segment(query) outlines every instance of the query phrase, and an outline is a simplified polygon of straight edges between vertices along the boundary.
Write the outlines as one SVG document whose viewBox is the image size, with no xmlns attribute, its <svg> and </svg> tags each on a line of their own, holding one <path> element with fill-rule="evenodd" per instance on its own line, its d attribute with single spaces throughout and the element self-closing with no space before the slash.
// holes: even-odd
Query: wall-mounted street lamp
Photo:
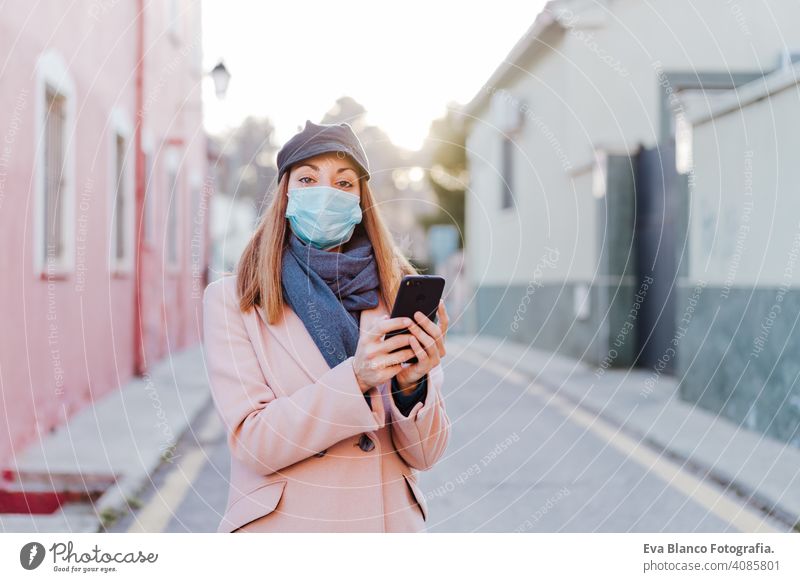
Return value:
<svg viewBox="0 0 800 582">
<path fill-rule="evenodd" d="M 214 82 L 216 95 L 218 99 L 224 99 L 231 76 L 231 75 L 225 66 L 221 59 L 209 74 Z"/>
</svg>

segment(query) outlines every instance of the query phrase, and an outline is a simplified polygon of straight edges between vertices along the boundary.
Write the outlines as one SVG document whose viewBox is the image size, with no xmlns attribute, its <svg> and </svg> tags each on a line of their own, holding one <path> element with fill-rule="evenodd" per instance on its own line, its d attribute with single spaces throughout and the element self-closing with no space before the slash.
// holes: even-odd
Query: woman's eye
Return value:
<svg viewBox="0 0 800 582">
<path fill-rule="evenodd" d="M 354 185 L 350 182 L 346 180 L 342 180 L 337 183 L 340 187 L 345 188 L 349 188 L 353 186 Z"/>
<path fill-rule="evenodd" d="M 302 183 L 310 183 L 311 179 L 311 178 L 307 176 L 304 176 L 298 179 L 298 181 Z M 306 181 L 304 180 L 308 180 L 308 182 Z"/>
</svg>

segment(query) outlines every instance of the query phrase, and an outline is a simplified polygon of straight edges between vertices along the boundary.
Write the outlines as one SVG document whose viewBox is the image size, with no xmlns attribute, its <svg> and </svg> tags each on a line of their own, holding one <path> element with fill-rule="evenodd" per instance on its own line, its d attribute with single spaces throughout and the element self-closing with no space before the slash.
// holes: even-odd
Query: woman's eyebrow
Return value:
<svg viewBox="0 0 800 582">
<path fill-rule="evenodd" d="M 319 167 L 310 163 L 303 163 L 296 168 L 299 169 L 305 166 L 305 167 L 309 167 L 313 169 L 314 170 L 319 171 Z M 355 172 L 355 169 L 349 166 L 344 166 L 346 167 L 339 168 L 336 173 L 341 173 L 349 170 Z"/>
</svg>

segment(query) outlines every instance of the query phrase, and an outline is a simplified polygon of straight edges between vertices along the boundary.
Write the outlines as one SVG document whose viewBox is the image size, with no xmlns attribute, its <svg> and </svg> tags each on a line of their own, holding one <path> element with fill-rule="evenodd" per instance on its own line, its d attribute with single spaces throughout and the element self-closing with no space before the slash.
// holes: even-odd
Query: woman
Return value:
<svg viewBox="0 0 800 582">
<path fill-rule="evenodd" d="M 448 318 L 443 302 L 438 309 L 438 325 L 419 312 L 412 319 L 388 317 L 402 275 L 416 272 L 399 253 L 381 219 L 367 183 L 370 177 L 366 153 L 348 124 L 320 125 L 307 122 L 305 128 L 286 143 L 278 154 L 278 185 L 269 207 L 240 260 L 235 274 L 210 283 L 204 294 L 204 347 L 213 400 L 226 426 L 231 458 L 229 497 L 218 532 L 356 531 L 361 532 L 423 531 L 427 517 L 426 501 L 417 484 L 417 470 L 428 470 L 440 459 L 448 443 L 450 427 L 441 392 Z M 386 332 L 407 327 L 411 333 L 384 339 Z M 416 364 L 401 364 L 416 355 Z"/>
</svg>

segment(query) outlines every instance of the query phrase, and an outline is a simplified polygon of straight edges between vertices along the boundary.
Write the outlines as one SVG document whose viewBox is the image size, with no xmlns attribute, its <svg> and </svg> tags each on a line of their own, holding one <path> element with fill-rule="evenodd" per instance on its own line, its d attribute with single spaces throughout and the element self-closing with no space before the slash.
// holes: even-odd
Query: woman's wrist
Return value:
<svg viewBox="0 0 800 582">
<path fill-rule="evenodd" d="M 353 371 L 359 387 L 362 393 L 367 392 L 371 387 L 363 381 L 361 377 L 359 376 L 355 358 L 352 358 L 352 365 Z"/>
<path fill-rule="evenodd" d="M 399 375 L 395 377 L 397 383 L 399 391 L 405 395 L 407 395 L 411 393 L 417 388 L 421 378 L 411 381 L 403 382 Z"/>
</svg>

